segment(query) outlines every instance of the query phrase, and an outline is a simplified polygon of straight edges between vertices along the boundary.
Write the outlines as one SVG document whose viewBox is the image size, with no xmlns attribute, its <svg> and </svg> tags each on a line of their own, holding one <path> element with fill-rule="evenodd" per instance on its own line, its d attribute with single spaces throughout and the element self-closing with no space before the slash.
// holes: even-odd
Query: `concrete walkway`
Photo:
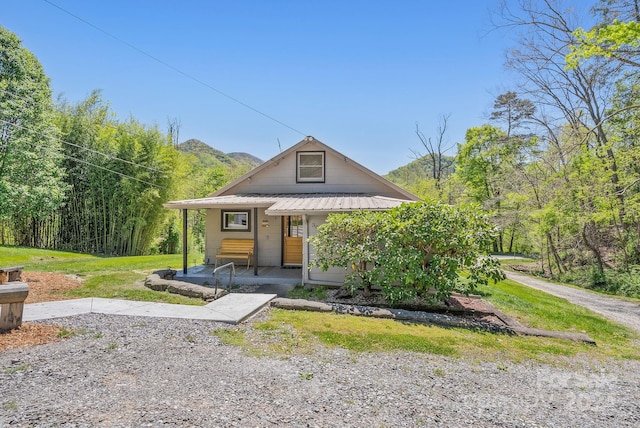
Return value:
<svg viewBox="0 0 640 428">
<path fill-rule="evenodd" d="M 197 306 L 98 298 L 88 298 L 28 304 L 24 305 L 23 321 L 32 321 L 92 313 L 153 317 L 194 319 L 207 320 L 237 324 L 245 320 L 267 305 L 271 300 L 275 298 L 277 294 L 259 294 L 231 293 L 204 306 Z"/>
</svg>

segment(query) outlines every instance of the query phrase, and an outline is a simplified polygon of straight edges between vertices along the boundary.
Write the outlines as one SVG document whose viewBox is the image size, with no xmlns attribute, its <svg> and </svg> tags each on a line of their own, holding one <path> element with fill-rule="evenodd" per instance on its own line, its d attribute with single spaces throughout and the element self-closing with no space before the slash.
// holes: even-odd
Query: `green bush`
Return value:
<svg viewBox="0 0 640 428">
<path fill-rule="evenodd" d="M 386 299 L 394 303 L 419 297 L 432 301 L 441 301 L 450 296 L 453 291 L 471 292 L 479 285 L 487 283 L 489 279 L 499 280 L 504 278 L 498 261 L 485 254 L 497 233 L 484 216 L 470 208 L 459 208 L 439 203 L 417 202 L 404 204 L 387 212 L 363 212 L 329 215 L 327 222 L 318 228 L 318 233 L 309 240 L 316 250 L 316 258 L 311 264 L 324 270 L 333 266 L 344 267 L 348 272 L 344 283 L 353 289 L 362 288 L 367 294 L 373 285 L 381 286 Z M 469 273 L 463 280 L 459 274 L 463 270 Z"/>
<path fill-rule="evenodd" d="M 572 270 L 556 277 L 560 281 L 580 286 L 581 287 L 606 293 L 635 298 L 640 298 L 640 266 L 633 266 L 627 271 L 616 269 L 608 269 L 601 273 L 597 268 L 593 267 Z"/>
</svg>

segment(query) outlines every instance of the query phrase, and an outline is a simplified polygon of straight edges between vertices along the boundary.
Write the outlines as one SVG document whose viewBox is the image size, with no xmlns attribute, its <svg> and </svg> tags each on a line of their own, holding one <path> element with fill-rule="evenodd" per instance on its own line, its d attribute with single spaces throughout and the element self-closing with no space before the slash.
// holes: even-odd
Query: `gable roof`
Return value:
<svg viewBox="0 0 640 428">
<path fill-rule="evenodd" d="M 317 151 L 318 146 L 323 150 L 334 155 L 344 160 L 347 164 L 368 176 L 393 193 L 398 194 L 410 201 L 419 201 L 418 197 L 398 186 L 330 147 L 311 136 L 307 136 L 297 144 L 278 154 L 231 183 L 212 193 L 209 197 L 225 196 L 234 194 L 234 188 L 245 182 L 270 167 L 276 166 L 283 160 L 310 145 L 314 146 Z"/>
</svg>

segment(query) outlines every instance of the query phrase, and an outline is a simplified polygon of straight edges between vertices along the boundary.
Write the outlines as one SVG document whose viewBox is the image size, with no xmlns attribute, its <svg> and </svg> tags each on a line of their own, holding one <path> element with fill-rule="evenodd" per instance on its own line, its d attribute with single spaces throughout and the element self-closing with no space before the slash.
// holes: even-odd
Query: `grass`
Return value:
<svg viewBox="0 0 640 428">
<path fill-rule="evenodd" d="M 6 368 L 8 369 L 3 370 L 3 374 L 10 374 L 17 373 L 17 372 L 29 370 L 32 366 L 31 364 L 24 364 L 14 367 Z"/>
<path fill-rule="evenodd" d="M 3 266 L 23 265 L 26 271 L 34 271 L 57 272 L 65 274 L 75 274 L 85 279 L 82 287 L 65 292 L 64 295 L 71 297 L 91 297 L 114 298 L 129 300 L 198 305 L 204 304 L 203 300 L 186 297 L 165 292 L 159 292 L 148 289 L 142 283 L 145 277 L 154 270 L 166 268 L 168 266 L 176 267 L 182 265 L 182 255 L 165 255 L 114 257 L 108 257 L 68 252 L 8 246 L 0 246 L 0 256 Z"/>
<path fill-rule="evenodd" d="M 292 299 L 296 299 L 315 300 L 313 299 L 321 300 L 325 298 L 327 293 L 326 287 L 321 286 L 317 286 L 309 288 L 305 287 L 301 285 L 297 285 L 287 293 L 287 297 Z"/>
<path fill-rule="evenodd" d="M 356 353 L 367 352 L 392 352 L 403 351 L 425 353 L 453 357 L 463 357 L 480 360 L 500 360 L 507 359 L 513 361 L 533 360 L 550 363 L 561 357 L 585 353 L 598 356 L 602 350 L 589 345 L 552 339 L 531 337 L 519 337 L 469 330 L 402 323 L 390 320 L 374 319 L 329 313 L 321 313 L 297 311 L 273 310 L 270 318 L 255 326 L 258 330 L 269 331 L 270 338 L 263 341 L 254 341 L 254 345 L 267 354 L 277 353 L 288 355 L 320 345 L 345 348 Z M 286 344 L 278 347 L 269 344 L 279 342 Z M 296 345 L 292 346 L 291 339 L 295 337 Z M 251 344 L 243 343 L 245 347 Z"/>
<path fill-rule="evenodd" d="M 7 411 L 17 411 L 19 408 L 16 401 L 12 399 L 7 401 L 3 404 L 3 409 Z"/>
<path fill-rule="evenodd" d="M 245 341 L 240 345 L 246 348 L 258 348 L 259 353 L 288 355 L 308 351 L 319 345 L 345 348 L 355 353 L 407 351 L 479 360 L 508 361 L 518 362 L 532 360 L 554 364 L 579 355 L 592 359 L 640 359 L 640 348 L 636 345 L 638 337 L 636 333 L 610 321 L 584 308 L 571 304 L 564 300 L 511 281 L 507 280 L 482 288 L 483 296 L 503 311 L 533 327 L 554 330 L 584 332 L 596 340 L 597 346 L 563 340 L 547 338 L 514 336 L 462 329 L 403 323 L 394 321 L 325 313 L 279 310 L 273 310 L 267 320 L 258 323 L 253 327 L 264 336 L 261 340 Z"/>
<path fill-rule="evenodd" d="M 223 344 L 235 346 L 245 346 L 245 337 L 244 332 L 237 329 L 217 329 L 210 333 L 210 335 L 218 337 Z"/>
<path fill-rule="evenodd" d="M 640 349 L 637 345 L 638 336 L 633 331 L 611 322 L 588 310 L 542 292 L 511 281 L 507 280 L 478 289 L 484 298 L 525 324 L 538 328 L 586 333 L 597 342 L 596 346 L 555 339 L 532 337 L 519 337 L 453 328 L 446 328 L 344 315 L 298 311 L 273 310 L 266 319 L 238 328 L 217 330 L 211 333 L 228 345 L 239 346 L 256 355 L 287 355 L 310 353 L 318 346 L 341 347 L 356 353 L 408 351 L 481 360 L 516 361 L 532 360 L 553 363 L 579 355 L 597 359 L 609 358 L 640 359 Z M 200 300 L 148 290 L 139 283 L 151 270 L 181 265 L 181 256 L 102 257 L 73 253 L 12 247 L 0 247 L 0 259 L 4 265 L 24 265 L 26 270 L 33 270 L 79 274 L 86 278 L 84 286 L 69 293 L 75 297 L 114 297 L 137 300 L 193 304 L 203 304 Z M 322 291 L 309 291 L 300 287 L 293 292 L 293 297 L 322 296 Z"/>
</svg>

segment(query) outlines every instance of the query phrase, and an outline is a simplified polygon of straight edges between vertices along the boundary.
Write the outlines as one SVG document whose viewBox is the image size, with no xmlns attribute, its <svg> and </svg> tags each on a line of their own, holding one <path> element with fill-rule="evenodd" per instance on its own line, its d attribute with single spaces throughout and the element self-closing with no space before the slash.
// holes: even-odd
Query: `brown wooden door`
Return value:
<svg viewBox="0 0 640 428">
<path fill-rule="evenodd" d="M 284 230 L 283 233 L 283 265 L 302 265 L 303 240 L 303 235 L 302 216 L 285 216 L 283 223 Z"/>
</svg>

